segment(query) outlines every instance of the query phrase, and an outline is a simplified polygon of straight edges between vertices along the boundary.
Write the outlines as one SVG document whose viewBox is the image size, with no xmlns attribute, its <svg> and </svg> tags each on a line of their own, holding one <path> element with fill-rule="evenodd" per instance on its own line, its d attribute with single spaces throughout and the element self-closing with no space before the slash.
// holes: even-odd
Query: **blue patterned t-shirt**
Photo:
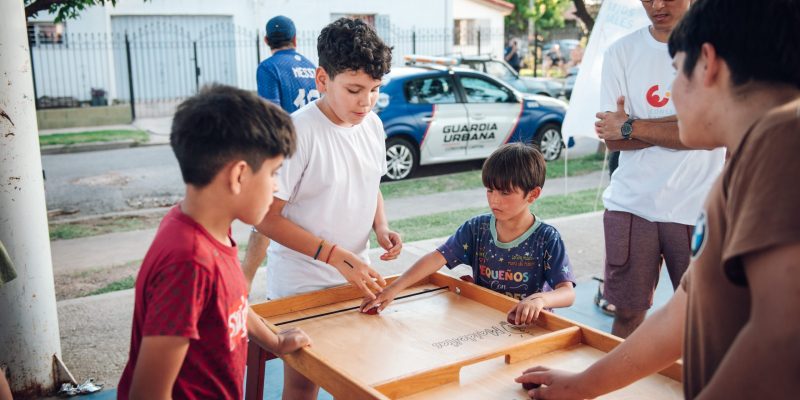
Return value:
<svg viewBox="0 0 800 400">
<path fill-rule="evenodd" d="M 483 214 L 468 220 L 442 245 L 437 249 L 446 259 L 448 268 L 453 268 L 461 264 L 472 266 L 474 282 L 481 286 L 517 299 L 521 299 L 535 293 L 542 292 L 546 283 L 551 288 L 555 288 L 558 284 L 569 281 L 575 284 L 574 274 L 562 240 L 557 230 L 536 218 L 533 226 L 512 242 L 504 243 L 497 240 L 496 221 L 493 214 Z"/>
</svg>

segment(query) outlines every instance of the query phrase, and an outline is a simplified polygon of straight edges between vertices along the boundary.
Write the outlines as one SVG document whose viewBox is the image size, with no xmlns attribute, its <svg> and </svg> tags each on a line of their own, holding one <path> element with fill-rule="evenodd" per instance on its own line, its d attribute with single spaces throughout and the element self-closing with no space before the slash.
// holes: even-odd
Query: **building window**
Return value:
<svg viewBox="0 0 800 400">
<path fill-rule="evenodd" d="M 64 44 L 65 33 L 65 27 L 63 23 L 47 22 L 29 22 L 27 26 L 28 36 L 29 42 L 31 46 L 43 45 L 47 44 L 52 45 L 60 45 Z"/>
</svg>

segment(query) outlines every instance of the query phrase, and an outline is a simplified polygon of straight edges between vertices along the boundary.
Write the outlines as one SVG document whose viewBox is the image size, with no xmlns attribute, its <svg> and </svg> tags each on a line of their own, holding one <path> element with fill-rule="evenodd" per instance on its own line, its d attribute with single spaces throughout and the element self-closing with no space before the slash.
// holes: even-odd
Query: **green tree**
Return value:
<svg viewBox="0 0 800 400">
<path fill-rule="evenodd" d="M 509 0 L 515 7 L 511 14 L 505 17 L 505 21 L 506 33 L 511 36 L 522 36 L 527 35 L 529 23 L 532 18 L 535 22 L 537 30 L 546 30 L 564 26 L 564 22 L 563 13 L 573 0 L 533 0 L 533 8 L 529 7 L 530 0 Z"/>
<path fill-rule="evenodd" d="M 75 18 L 83 11 L 88 8 L 95 5 L 103 5 L 109 2 L 113 7 L 119 0 L 24 0 L 25 12 L 27 18 L 35 17 L 40 11 L 47 11 L 55 15 L 57 22 Z"/>
</svg>

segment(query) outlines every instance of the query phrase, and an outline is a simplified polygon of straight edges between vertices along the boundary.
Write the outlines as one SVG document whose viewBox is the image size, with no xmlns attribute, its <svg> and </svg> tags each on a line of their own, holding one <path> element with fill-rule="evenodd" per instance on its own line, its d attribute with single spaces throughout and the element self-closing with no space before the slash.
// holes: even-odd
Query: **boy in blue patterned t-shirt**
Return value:
<svg viewBox="0 0 800 400">
<path fill-rule="evenodd" d="M 361 308 L 362 312 L 377 306 L 380 312 L 404 289 L 436 271 L 444 265 L 451 269 L 461 264 L 471 265 L 475 284 L 521 300 L 509 313 L 517 324 L 531 324 L 543 308 L 569 307 L 574 301 L 574 275 L 561 237 L 555 228 L 538 220 L 530 211 L 529 207 L 540 195 L 545 179 L 546 165 L 541 153 L 534 148 L 518 143 L 502 146 L 492 153 L 483 166 L 482 179 L 487 191 L 487 199 L 492 213 L 477 216 L 467 221 L 439 248 L 424 256 L 379 295 L 375 300 L 365 299 Z M 554 289 L 546 292 L 545 284 Z"/>
</svg>

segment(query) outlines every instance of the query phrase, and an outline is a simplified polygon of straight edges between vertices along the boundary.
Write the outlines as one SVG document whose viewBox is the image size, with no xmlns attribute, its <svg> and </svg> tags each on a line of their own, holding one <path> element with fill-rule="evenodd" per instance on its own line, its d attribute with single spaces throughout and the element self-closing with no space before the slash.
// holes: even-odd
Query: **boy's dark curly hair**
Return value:
<svg viewBox="0 0 800 400">
<path fill-rule="evenodd" d="M 374 79 L 380 79 L 390 71 L 392 56 L 392 47 L 387 46 L 380 38 L 373 28 L 359 19 L 340 18 L 326 26 L 321 32 L 318 38 L 317 48 L 320 65 L 332 79 L 339 73 L 349 70 L 357 71 L 362 70 Z"/>
</svg>

